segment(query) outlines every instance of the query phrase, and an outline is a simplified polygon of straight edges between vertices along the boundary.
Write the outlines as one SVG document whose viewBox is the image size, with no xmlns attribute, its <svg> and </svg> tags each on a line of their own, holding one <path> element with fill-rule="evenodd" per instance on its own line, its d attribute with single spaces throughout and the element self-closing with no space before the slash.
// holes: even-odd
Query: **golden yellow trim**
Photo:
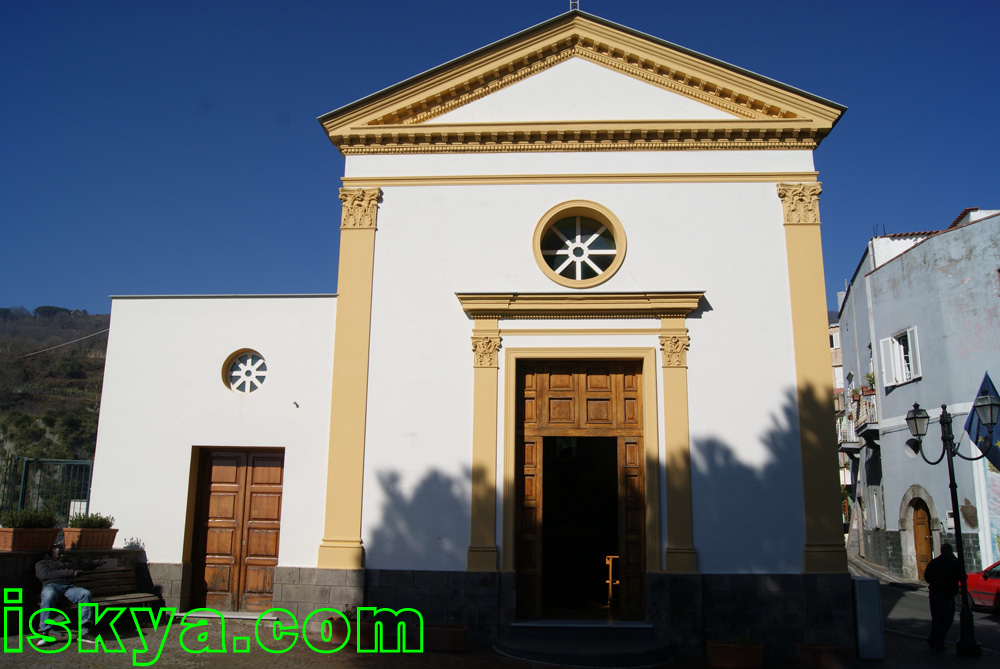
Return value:
<svg viewBox="0 0 1000 669">
<path fill-rule="evenodd" d="M 683 317 L 672 316 L 661 320 L 660 336 L 664 422 L 664 468 L 666 479 L 667 543 L 664 557 L 665 571 L 669 573 L 697 573 L 697 557 L 693 542 L 693 510 L 691 477 L 688 402 L 687 355 L 690 341 Z"/>
<path fill-rule="evenodd" d="M 665 338 L 686 337 L 685 317 L 697 308 L 703 292 L 681 293 L 458 294 L 463 309 L 475 322 L 474 337 L 520 334 L 635 334 L 640 328 L 611 331 L 607 328 L 553 329 L 500 329 L 499 319 L 596 318 L 661 318 L 660 329 L 648 330 Z M 646 500 L 647 572 L 661 571 L 660 545 L 659 460 L 656 401 L 655 348 L 506 348 L 505 353 L 503 509 L 503 547 L 501 569 L 513 572 L 515 493 L 514 484 L 516 417 L 516 366 L 519 359 L 643 359 L 644 425 L 646 460 Z M 686 360 L 683 365 L 663 366 L 665 416 L 669 417 L 665 428 L 668 490 L 666 567 L 672 573 L 695 573 L 697 560 L 693 545 Z M 484 380 L 481 387 L 477 381 L 474 404 L 474 422 L 487 427 L 474 430 L 474 462 L 496 462 L 495 424 L 497 405 L 494 385 Z M 493 511 L 496 497 L 484 468 L 484 476 L 473 480 L 473 528 L 484 537 L 494 537 L 496 533 Z M 474 552 L 475 538 L 469 552 L 469 567 L 487 568 L 492 557 L 488 544 Z M 487 372 L 490 367 L 475 368 Z"/>
<path fill-rule="evenodd" d="M 641 360 L 643 364 L 643 387 L 644 399 L 643 434 L 645 455 L 646 549 L 646 572 L 659 572 L 661 561 L 659 554 L 660 541 L 659 462 L 656 398 L 655 353 L 653 348 L 589 348 L 505 348 L 503 491 L 502 571 L 513 572 L 515 568 L 514 558 L 516 501 L 515 480 L 516 397 L 517 393 L 516 370 L 518 361 L 534 359 L 574 359 Z"/>
<path fill-rule="evenodd" d="M 595 287 L 609 280 L 618 270 L 624 261 L 627 249 L 627 241 L 623 226 L 613 212 L 598 203 L 585 200 L 572 200 L 557 205 L 551 208 L 541 217 L 534 231 L 532 243 L 533 255 L 538 266 L 549 279 L 562 286 L 580 289 Z M 596 220 L 609 229 L 614 240 L 617 253 L 608 268 L 598 276 L 581 280 L 571 279 L 558 274 L 550 268 L 542 254 L 541 243 L 543 236 L 555 222 L 571 216 L 587 217 Z"/>
<path fill-rule="evenodd" d="M 381 190 L 378 186 L 365 189 L 359 188 L 352 189 L 346 188 L 340 189 L 340 199 L 342 203 L 342 229 L 359 228 L 376 228 L 377 206 L 378 200 L 381 194 Z"/>
<path fill-rule="evenodd" d="M 534 319 L 623 318 L 661 318 L 673 315 L 685 316 L 696 309 L 704 292 L 652 292 L 648 293 L 472 293 L 456 295 L 462 305 L 463 310 L 472 318 Z"/>
<path fill-rule="evenodd" d="M 806 125 L 761 121 L 756 125 L 695 121 L 678 121 L 669 123 L 596 121 L 571 124 L 522 124 L 462 126 L 395 126 L 380 128 L 380 132 L 353 133 L 330 138 L 344 155 L 451 153 L 469 153 L 614 151 L 707 150 L 814 150 L 826 132 Z"/>
<path fill-rule="evenodd" d="M 588 184 L 711 183 L 746 183 L 815 182 L 818 177 L 818 172 L 762 172 L 758 173 L 679 173 L 673 174 L 653 173 L 605 174 L 544 174 L 522 175 L 444 175 L 377 177 L 343 177 L 342 182 L 345 188 L 369 188 L 376 184 L 387 187 L 427 186 L 508 185 L 571 184 L 581 183 Z"/>
<path fill-rule="evenodd" d="M 536 329 L 530 328 L 504 328 L 502 333 L 506 336 L 564 336 L 585 335 L 589 336 L 598 335 L 656 335 L 661 332 L 660 328 L 624 328 L 540 328 Z"/>
<path fill-rule="evenodd" d="M 468 550 L 467 567 L 468 571 L 496 571 L 498 566 L 498 552 L 496 544 L 496 460 L 498 381 L 499 365 L 498 354 L 501 344 L 497 319 L 481 319 L 475 321 L 472 338 L 474 355 L 473 390 L 472 488 L 470 545 Z"/>
<path fill-rule="evenodd" d="M 773 141 L 784 147 L 815 148 L 843 112 L 842 108 L 746 74 L 704 58 L 580 16 L 576 16 L 526 32 L 515 42 L 507 40 L 445 68 L 414 79 L 406 87 L 396 87 L 320 119 L 331 141 L 345 154 L 459 151 L 599 150 L 715 148 L 716 142 L 729 149 L 739 140 L 764 149 Z M 610 123 L 607 130 L 589 122 L 568 123 L 556 130 L 552 124 L 525 124 L 520 134 L 477 123 L 438 125 L 427 121 L 558 63 L 571 55 L 586 58 L 607 67 L 743 118 L 660 124 L 663 133 L 650 121 L 626 120 Z"/>
<path fill-rule="evenodd" d="M 321 568 L 358 569 L 363 567 L 363 551 L 361 535 L 362 505 L 371 309 L 378 189 L 372 191 L 341 191 L 344 222 L 341 228 L 337 310 L 331 404 L 331 414 L 326 486 L 324 534 L 318 553 L 317 566 Z"/>
<path fill-rule="evenodd" d="M 840 510 L 840 492 L 837 477 L 836 442 L 832 420 L 833 394 L 828 342 L 828 333 L 818 203 L 821 185 L 780 184 L 776 187 L 785 211 L 785 229 L 794 348 L 804 498 L 803 509 L 805 517 L 804 573 L 846 573 L 847 559 L 843 540 Z"/>
</svg>

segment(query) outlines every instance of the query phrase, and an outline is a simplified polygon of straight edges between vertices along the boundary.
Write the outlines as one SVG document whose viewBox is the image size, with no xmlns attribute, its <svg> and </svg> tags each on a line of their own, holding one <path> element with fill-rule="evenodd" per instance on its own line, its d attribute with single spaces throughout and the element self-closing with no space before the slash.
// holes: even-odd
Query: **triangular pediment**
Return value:
<svg viewBox="0 0 1000 669">
<path fill-rule="evenodd" d="M 608 150 L 694 148 L 814 148 L 843 113 L 844 107 L 780 83 L 575 10 L 413 78 L 319 118 L 333 143 L 344 153 L 453 152 L 471 150 Z"/>
<path fill-rule="evenodd" d="M 637 120 L 734 120 L 742 117 L 713 105 L 616 71 L 582 57 L 571 57 L 490 94 L 446 112 L 427 121 L 435 123 L 508 123 Z"/>
</svg>

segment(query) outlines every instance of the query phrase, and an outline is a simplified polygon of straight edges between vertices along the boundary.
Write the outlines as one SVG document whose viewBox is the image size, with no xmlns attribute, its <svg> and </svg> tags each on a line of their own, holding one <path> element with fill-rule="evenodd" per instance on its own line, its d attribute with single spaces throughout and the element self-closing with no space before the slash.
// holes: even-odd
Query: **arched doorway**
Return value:
<svg viewBox="0 0 1000 669">
<path fill-rule="evenodd" d="M 920 499 L 915 499 L 912 504 L 913 536 L 918 580 L 923 580 L 925 570 L 932 557 L 932 550 L 930 516 L 929 510 L 925 502 Z"/>
</svg>

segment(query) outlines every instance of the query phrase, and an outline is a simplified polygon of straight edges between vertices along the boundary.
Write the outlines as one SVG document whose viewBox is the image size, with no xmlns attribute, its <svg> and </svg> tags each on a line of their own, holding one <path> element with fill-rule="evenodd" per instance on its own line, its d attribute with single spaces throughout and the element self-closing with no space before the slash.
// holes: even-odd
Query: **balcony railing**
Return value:
<svg viewBox="0 0 1000 669">
<path fill-rule="evenodd" d="M 878 408 L 876 399 L 876 395 L 863 395 L 863 394 L 853 402 L 855 420 L 856 426 L 862 426 L 870 424 L 877 425 L 879 421 L 878 414 Z"/>
<path fill-rule="evenodd" d="M 858 442 L 858 441 L 853 420 L 846 415 L 838 418 L 837 423 L 838 444 L 851 443 Z"/>
</svg>

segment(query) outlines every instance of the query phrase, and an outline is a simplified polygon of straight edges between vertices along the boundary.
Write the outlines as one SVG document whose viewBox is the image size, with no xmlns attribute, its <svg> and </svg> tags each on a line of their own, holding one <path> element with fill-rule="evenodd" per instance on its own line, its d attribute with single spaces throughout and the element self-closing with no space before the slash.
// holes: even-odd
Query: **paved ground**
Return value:
<svg viewBox="0 0 1000 669">
<path fill-rule="evenodd" d="M 162 667 L 238 667 L 245 669 L 260 667 L 287 667 L 370 668 L 383 666 L 415 669 L 472 667 L 487 669 L 524 669 L 551 666 L 505 657 L 486 647 L 471 648 L 462 653 L 388 654 L 360 654 L 346 650 L 331 654 L 324 654 L 312 650 L 300 640 L 289 652 L 274 655 L 259 647 L 253 637 L 254 625 L 247 621 L 228 621 L 225 628 L 229 652 L 192 654 L 184 651 L 179 644 L 179 626 L 172 630 L 155 665 Z M 132 663 L 148 662 L 155 656 L 155 652 L 141 653 L 144 645 L 137 635 L 128 636 L 122 635 L 126 653 L 82 653 L 74 647 L 49 655 L 43 655 L 29 648 L 20 654 L 5 652 L 2 663 L 5 668 L 30 667 L 88 667 L 103 668 L 137 666 Z M 885 661 L 857 661 L 845 666 L 892 669 L 953 668 L 957 666 L 1000 667 L 1000 655 L 987 653 L 981 659 L 965 660 L 954 655 L 953 648 L 943 654 L 929 654 L 923 638 L 886 634 L 885 639 Z M 689 669 L 706 666 L 702 661 L 677 659 L 665 666 Z M 212 622 L 204 628 L 217 647 L 222 632 L 220 623 Z M 248 653 L 234 653 L 232 640 L 238 637 L 250 638 Z M 162 634 L 153 634 L 147 629 L 147 643 L 154 647 L 162 641 Z M 8 649 L 17 642 L 14 636 L 6 639 Z M 320 650 L 329 650 L 331 645 L 318 643 Z M 198 640 L 189 638 L 188 645 L 195 645 Z"/>
<path fill-rule="evenodd" d="M 124 652 L 111 653 L 100 650 L 82 653 L 75 645 L 53 654 L 42 654 L 24 645 L 22 653 L 12 652 L 18 645 L 16 636 L 7 636 L 2 664 L 3 668 L 36 667 L 71 667 L 122 668 L 155 662 L 156 667 L 238 667 L 242 669 L 273 667 L 375 668 L 384 666 L 414 669 L 474 667 L 485 669 L 527 669 L 552 666 L 505 657 L 488 647 L 472 647 L 461 653 L 385 654 L 360 654 L 347 649 L 334 653 L 318 652 L 332 650 L 332 645 L 316 642 L 314 651 L 301 638 L 286 653 L 271 653 L 261 647 L 254 635 L 254 620 L 228 620 L 224 626 L 217 620 L 209 620 L 202 628 L 185 632 L 184 641 L 189 648 L 221 648 L 224 635 L 227 652 L 189 653 L 180 644 L 182 629 L 178 621 L 174 623 L 164 643 L 163 629 L 156 633 L 146 628 L 143 638 L 134 631 L 121 633 Z M 918 669 L 968 667 L 1000 667 L 1000 653 L 986 649 L 981 659 L 956 658 L 953 645 L 943 654 L 929 653 L 924 638 L 926 622 L 913 618 L 908 626 L 884 634 L 884 661 L 854 661 L 834 669 Z M 707 666 L 704 661 L 678 658 L 664 666 L 680 669 L 693 669 Z M 282 643 L 273 640 L 273 628 L 265 623 L 261 629 L 262 642 L 273 648 L 283 647 Z M 995 616 L 983 623 L 1000 627 L 1000 616 Z M 891 598 L 883 594 L 883 608 L 888 612 Z M 852 564 L 859 572 L 868 569 L 866 564 Z M 957 638 L 957 620 L 949 638 Z M 899 586 L 888 579 L 883 581 L 890 588 Z M 246 646 L 246 653 L 234 652 L 241 646 Z M 163 645 L 158 658 L 155 650 Z M 146 644 L 154 650 L 144 652 Z M 893 621 L 888 618 L 887 631 Z M 776 667 L 792 665 L 770 664 Z M 879 577 L 878 573 L 864 574 Z"/>
</svg>

